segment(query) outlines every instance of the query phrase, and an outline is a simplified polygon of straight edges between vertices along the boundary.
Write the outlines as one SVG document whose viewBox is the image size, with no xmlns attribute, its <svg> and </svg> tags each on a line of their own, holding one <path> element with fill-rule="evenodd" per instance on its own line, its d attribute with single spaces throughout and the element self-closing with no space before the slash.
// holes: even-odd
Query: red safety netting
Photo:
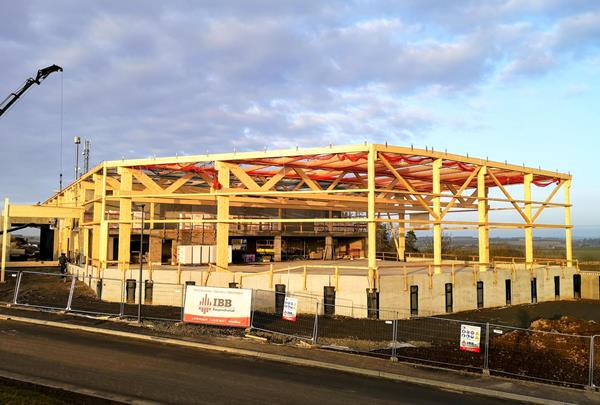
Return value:
<svg viewBox="0 0 600 405">
<path fill-rule="evenodd" d="M 204 166 L 198 166 L 195 164 L 186 165 L 180 164 L 157 164 L 151 165 L 139 166 L 136 168 L 146 170 L 166 170 L 178 172 L 208 173 L 215 173 L 216 171 L 213 166 L 206 165 Z"/>
</svg>

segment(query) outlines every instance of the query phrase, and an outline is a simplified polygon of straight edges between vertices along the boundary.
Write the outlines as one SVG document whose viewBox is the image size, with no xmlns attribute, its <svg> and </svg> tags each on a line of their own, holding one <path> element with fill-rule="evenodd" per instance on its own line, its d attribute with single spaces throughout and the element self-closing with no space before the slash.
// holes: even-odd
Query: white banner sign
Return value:
<svg viewBox="0 0 600 405">
<path fill-rule="evenodd" d="M 295 322 L 297 317 L 297 313 L 298 299 L 296 298 L 288 297 L 286 296 L 285 298 L 283 310 L 283 314 L 282 319 L 290 321 Z"/>
<path fill-rule="evenodd" d="M 480 351 L 480 345 L 481 327 L 469 325 L 461 324 L 460 349 L 466 351 L 476 352 L 479 353 Z"/>
<path fill-rule="evenodd" d="M 192 285 L 188 285 L 186 289 L 184 312 L 184 322 L 237 327 L 250 327 L 250 322 L 251 310 L 252 290 L 231 288 L 204 287 Z"/>
</svg>

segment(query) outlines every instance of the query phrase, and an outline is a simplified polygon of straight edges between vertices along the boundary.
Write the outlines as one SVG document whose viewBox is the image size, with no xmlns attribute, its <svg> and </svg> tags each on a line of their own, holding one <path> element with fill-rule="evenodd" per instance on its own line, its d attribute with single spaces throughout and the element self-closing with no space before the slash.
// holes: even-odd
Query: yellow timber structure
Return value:
<svg viewBox="0 0 600 405">
<path fill-rule="evenodd" d="M 572 265 L 572 234 L 570 192 L 571 178 L 568 174 L 430 150 L 368 143 L 357 145 L 154 158 L 103 162 L 39 206 L 12 206 L 6 200 L 3 216 L 3 229 L 7 229 L 14 218 L 39 215 L 56 218 L 58 251 L 68 251 L 80 256 L 85 261 L 101 270 L 113 264 L 126 271 L 131 263 L 131 235 L 140 229 L 140 216 L 135 215 L 142 203 L 146 208 L 146 228 L 153 229 L 160 224 L 209 224 L 216 229 L 216 269 L 227 269 L 229 260 L 229 231 L 231 225 L 266 223 L 366 223 L 368 232 L 367 254 L 369 278 L 374 280 L 377 270 L 376 248 L 379 223 L 385 225 L 394 236 L 398 257 L 403 258 L 405 233 L 410 229 L 427 229 L 433 232 L 433 265 L 436 274 L 441 272 L 443 230 L 477 230 L 479 247 L 478 267 L 481 272 L 488 270 L 490 259 L 489 229 L 523 229 L 526 265 L 534 265 L 533 230 L 541 228 L 564 229 L 566 242 L 564 262 L 568 266 Z M 231 215 L 232 207 L 250 207 L 260 209 L 315 211 L 330 210 L 353 214 L 339 217 L 285 218 L 280 215 L 261 217 Z M 170 218 L 160 214 L 160 205 L 179 206 L 212 206 L 216 215 Z M 564 209 L 564 223 L 541 223 L 538 219 L 547 208 Z M 109 232 L 118 230 L 117 261 L 109 260 Z M 509 211 L 516 214 L 517 221 L 490 221 L 492 211 Z M 548 187 L 549 192 L 544 200 L 532 200 L 532 187 Z M 7 232 L 2 237 L 2 273 L 6 264 Z M 561 202 L 554 201 L 561 187 L 565 195 Z M 522 199 L 513 197 L 515 187 L 522 189 Z M 499 195 L 490 198 L 492 189 Z"/>
</svg>

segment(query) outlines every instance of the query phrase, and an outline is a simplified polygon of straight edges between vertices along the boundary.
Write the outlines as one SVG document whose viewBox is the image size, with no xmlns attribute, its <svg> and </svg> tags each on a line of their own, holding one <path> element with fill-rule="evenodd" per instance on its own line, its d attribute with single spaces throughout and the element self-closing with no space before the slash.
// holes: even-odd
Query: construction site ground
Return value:
<svg viewBox="0 0 600 405">
<path fill-rule="evenodd" d="M 483 392 L 489 389 L 499 395 L 505 393 L 507 397 L 513 394 L 522 395 L 535 403 L 547 403 L 551 401 L 566 403 L 591 404 L 599 402 L 599 393 L 492 376 L 488 377 L 473 373 L 450 371 L 437 368 L 424 367 L 367 356 L 361 356 L 321 349 L 303 344 L 274 344 L 270 342 L 242 336 L 226 336 L 201 333 L 193 336 L 176 336 L 183 342 L 197 342 L 205 344 L 293 358 L 309 361 L 316 361 L 343 368 L 346 372 L 352 372 L 353 369 L 370 370 L 377 375 L 383 375 L 387 373 L 417 384 L 435 384 L 440 387 L 464 387 L 465 392 Z M 65 323 L 73 327 L 92 327 L 115 331 L 127 332 L 149 336 L 171 338 L 173 334 L 159 328 L 153 323 L 146 323 L 142 326 L 129 322 L 115 322 L 110 320 L 56 313 L 37 311 L 29 309 L 0 307 L 0 317 L 13 319 L 26 318 L 36 321 Z"/>
<path fill-rule="evenodd" d="M 574 344 L 569 352 L 558 352 L 554 349 L 556 335 L 530 332 L 517 329 L 509 329 L 501 336 L 494 336 L 494 363 L 502 365 L 502 369 L 517 375 L 531 371 L 538 377 L 568 381 L 585 381 L 588 353 L 585 346 Z M 377 364 L 382 367 L 391 367 L 390 372 L 408 369 L 412 372 L 417 369 L 407 364 L 393 364 L 376 356 L 385 358 L 390 356 L 389 339 L 392 334 L 374 332 L 382 328 L 381 321 L 340 317 L 324 317 L 319 319 L 319 344 L 328 347 L 343 347 L 349 338 L 355 346 L 363 342 L 373 356 L 343 354 L 321 349 L 306 350 L 306 341 L 274 335 L 262 334 L 270 344 L 259 344 L 260 350 L 294 351 L 294 355 L 313 355 L 317 353 L 319 359 L 341 355 L 344 360 L 363 364 Z M 598 303 L 594 301 L 558 301 L 552 302 L 464 312 L 453 314 L 447 317 L 466 321 L 485 322 L 528 328 L 539 331 L 549 331 L 588 336 L 600 333 Z M 220 344 L 226 343 L 234 346 L 257 345 L 255 341 L 246 339 L 244 329 L 214 327 L 153 320 L 144 322 L 143 328 L 130 322 L 137 313 L 137 305 L 125 305 L 125 315 L 129 315 L 129 321 L 107 316 L 103 317 L 93 317 L 65 315 L 17 307 L 1 307 L 0 313 L 39 318 L 106 328 L 194 341 L 211 342 L 216 338 Z M 434 345 L 406 347 L 399 351 L 399 357 L 416 364 L 428 363 L 418 359 L 428 359 L 453 364 L 457 370 L 470 370 L 469 366 L 479 367 L 481 356 L 473 354 L 472 359 L 455 344 L 441 341 Z M 19 302 L 26 302 L 32 306 L 40 305 L 61 307 L 65 306 L 70 284 L 55 276 L 40 277 L 36 281 L 27 283 L 19 293 Z M 87 308 L 91 311 L 118 314 L 120 305 L 98 300 L 90 289 L 81 282 L 76 288 L 73 300 L 81 311 Z M 163 317 L 177 320 L 182 308 L 166 306 L 144 306 L 143 311 L 145 316 Z M 11 302 L 14 289 L 14 278 L 9 278 L 7 283 L 0 285 L 0 301 Z M 399 321 L 398 330 L 419 329 L 418 323 L 428 322 L 427 318 Z M 277 330 L 279 318 L 269 317 L 269 326 Z M 297 321 L 310 325 L 310 319 L 303 320 L 301 315 Z M 435 371 L 441 375 L 455 375 L 447 372 Z M 600 360 L 596 365 L 600 370 Z"/>
</svg>

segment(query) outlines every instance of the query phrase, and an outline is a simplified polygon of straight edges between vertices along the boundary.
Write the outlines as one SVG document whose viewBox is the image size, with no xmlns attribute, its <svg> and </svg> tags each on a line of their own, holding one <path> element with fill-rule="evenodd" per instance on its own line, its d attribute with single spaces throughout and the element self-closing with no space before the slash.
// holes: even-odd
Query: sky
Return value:
<svg viewBox="0 0 600 405">
<path fill-rule="evenodd" d="M 574 233 L 579 237 L 600 237 L 600 179 L 597 162 L 600 156 L 600 2 L 576 0 L 404 1 L 90 1 L 0 1 L 0 99 L 12 92 L 41 67 L 58 63 L 65 72 L 51 75 L 41 86 L 35 86 L 0 119 L 0 194 L 19 204 L 45 200 L 59 186 L 59 173 L 64 172 L 65 184 L 73 179 L 75 152 L 72 141 L 75 135 L 92 141 L 92 164 L 113 159 L 358 143 L 366 141 L 423 147 L 571 173 Z M 563 221 L 562 212 L 550 213 L 547 221 Z"/>
</svg>

